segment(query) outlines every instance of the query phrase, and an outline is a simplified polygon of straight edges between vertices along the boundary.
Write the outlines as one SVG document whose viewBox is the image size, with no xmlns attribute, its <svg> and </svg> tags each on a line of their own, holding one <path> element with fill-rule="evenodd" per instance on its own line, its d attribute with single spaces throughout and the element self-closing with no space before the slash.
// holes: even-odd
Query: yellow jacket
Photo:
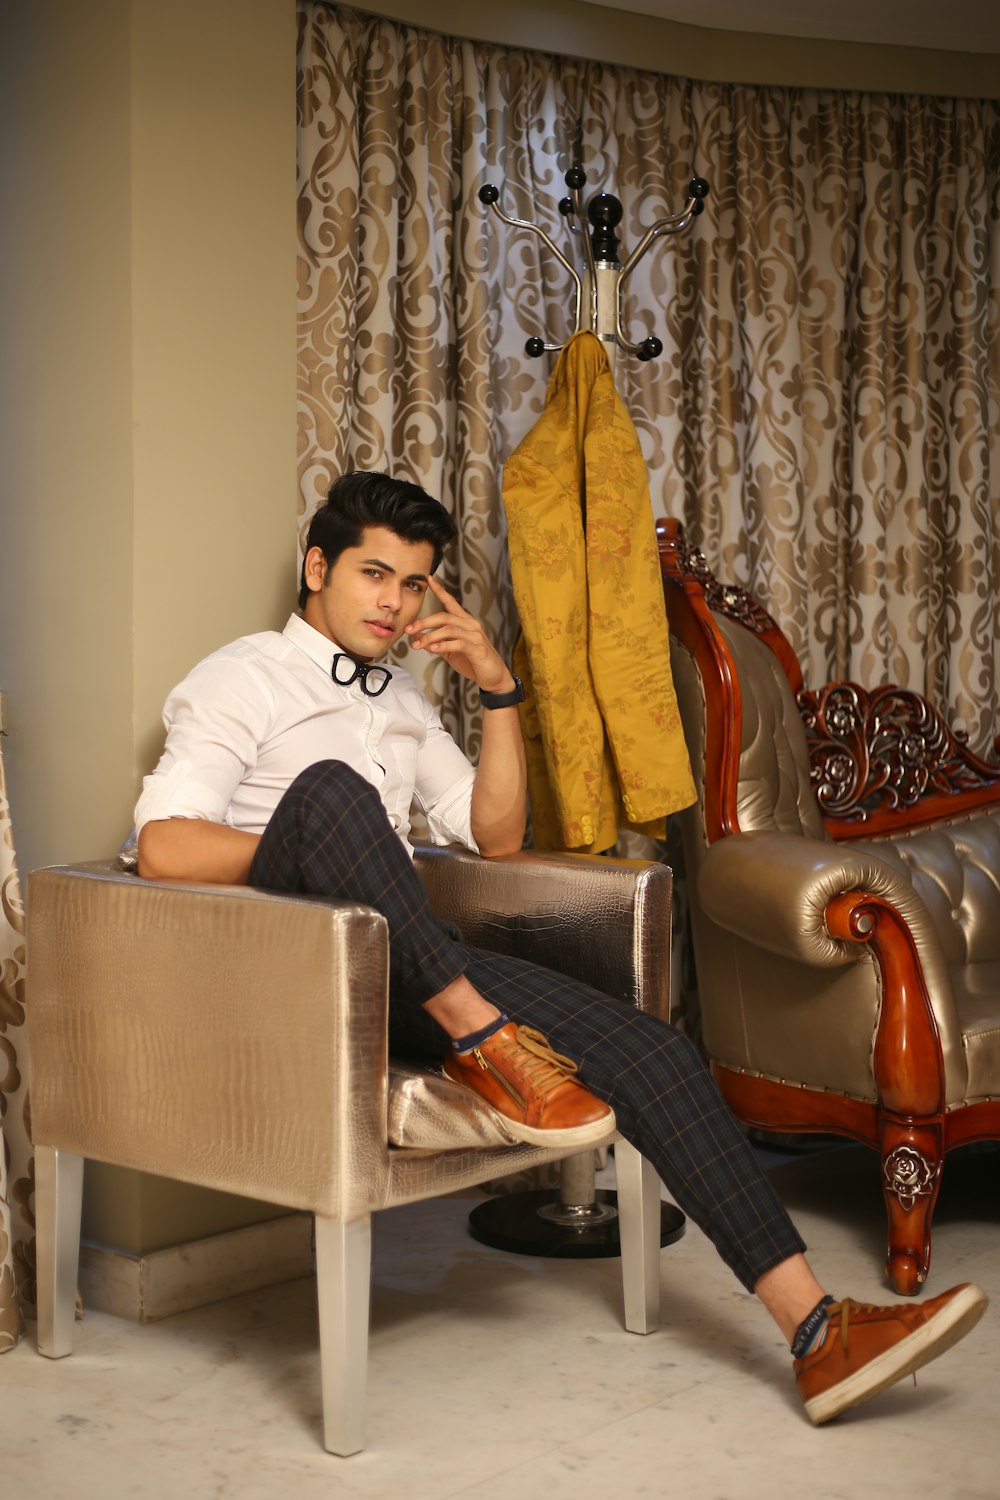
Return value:
<svg viewBox="0 0 1000 1500">
<path fill-rule="evenodd" d="M 646 472 L 635 428 L 615 388 L 607 354 L 594 334 L 582 331 L 569 341 L 550 380 L 543 415 L 507 461 L 503 486 L 514 592 L 522 627 L 513 662 L 528 694 L 523 710 L 535 847 L 599 852 L 614 845 L 621 825 L 660 837 L 668 814 L 696 800 L 670 672 L 668 633 Z"/>
</svg>

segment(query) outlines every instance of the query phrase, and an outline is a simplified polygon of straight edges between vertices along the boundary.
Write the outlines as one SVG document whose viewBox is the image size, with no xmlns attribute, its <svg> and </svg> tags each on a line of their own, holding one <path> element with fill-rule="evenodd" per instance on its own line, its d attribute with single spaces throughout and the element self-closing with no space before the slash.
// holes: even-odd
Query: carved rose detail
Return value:
<svg viewBox="0 0 1000 1500">
<path fill-rule="evenodd" d="M 721 583 L 710 568 L 702 552 L 681 539 L 676 550 L 677 565 L 682 573 L 695 580 L 702 588 L 709 608 L 739 623 L 756 634 L 763 635 L 776 628 L 776 622 L 748 591 L 740 587 Z"/>
<path fill-rule="evenodd" d="M 888 1155 L 883 1163 L 883 1178 L 888 1189 L 895 1194 L 904 1211 L 909 1212 L 913 1207 L 917 1197 L 929 1195 L 933 1189 L 934 1171 L 932 1165 L 922 1153 L 910 1146 L 898 1146 Z"/>
</svg>

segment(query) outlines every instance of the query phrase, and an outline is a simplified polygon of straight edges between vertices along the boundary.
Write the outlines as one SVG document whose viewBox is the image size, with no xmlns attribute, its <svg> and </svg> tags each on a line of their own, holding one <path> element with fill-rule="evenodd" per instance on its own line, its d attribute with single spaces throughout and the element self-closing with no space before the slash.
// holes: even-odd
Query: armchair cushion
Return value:
<svg viewBox="0 0 1000 1500">
<path fill-rule="evenodd" d="M 387 1137 L 390 1146 L 411 1149 L 451 1150 L 466 1147 L 508 1146 L 516 1142 L 504 1127 L 502 1117 L 469 1090 L 443 1076 L 415 1065 L 390 1059 L 387 1116 Z"/>
</svg>

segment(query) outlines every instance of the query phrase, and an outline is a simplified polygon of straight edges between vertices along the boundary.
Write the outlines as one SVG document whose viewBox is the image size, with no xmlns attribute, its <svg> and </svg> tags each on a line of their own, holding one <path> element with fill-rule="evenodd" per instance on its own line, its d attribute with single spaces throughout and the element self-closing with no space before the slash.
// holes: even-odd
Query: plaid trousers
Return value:
<svg viewBox="0 0 1000 1500">
<path fill-rule="evenodd" d="M 390 1049 L 394 1055 L 441 1060 L 448 1044 L 445 1034 L 423 1008 L 423 1003 L 464 972 L 478 992 L 517 1022 L 539 1028 L 556 1049 L 575 1059 L 586 1087 L 613 1107 L 619 1130 L 654 1166 L 680 1208 L 706 1233 L 742 1284 L 751 1291 L 762 1274 L 805 1247 L 691 1042 L 673 1027 L 560 974 L 528 962 L 466 946 L 430 910 L 421 879 L 388 819 L 376 789 L 344 763 L 324 760 L 305 770 L 288 789 L 264 832 L 249 873 L 249 883 L 262 888 L 334 896 L 372 906 L 386 916 L 390 943 Z"/>
</svg>

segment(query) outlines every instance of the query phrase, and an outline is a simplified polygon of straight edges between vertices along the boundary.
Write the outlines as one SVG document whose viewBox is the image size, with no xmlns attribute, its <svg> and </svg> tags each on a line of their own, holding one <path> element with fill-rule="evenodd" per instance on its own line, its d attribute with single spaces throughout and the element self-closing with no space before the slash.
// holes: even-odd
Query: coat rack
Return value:
<svg viewBox="0 0 1000 1500">
<path fill-rule="evenodd" d="M 529 221 L 507 216 L 499 206 L 500 190 L 495 184 L 485 184 L 477 196 L 504 224 L 536 234 L 570 275 L 575 289 L 575 332 L 590 328 L 603 343 L 618 347 L 646 361 L 659 357 L 663 348 L 661 340 L 652 335 L 638 343 L 631 343 L 624 334 L 622 301 L 624 282 L 657 239 L 682 232 L 703 209 L 710 185 L 704 178 L 692 177 L 683 210 L 659 219 L 647 230 L 631 254 L 620 261 L 617 228 L 624 214 L 621 201 L 609 193 L 597 193 L 586 206 L 586 219 L 592 228 L 586 231 L 582 191 L 588 177 L 578 162 L 564 176 L 570 195 L 559 201 L 559 211 L 567 221 L 571 233 L 581 236 L 585 258 L 582 273 L 575 268 L 543 228 Z M 525 344 L 525 352 L 531 357 L 560 350 L 565 344 L 546 343 L 541 337 L 533 336 Z"/>
</svg>

